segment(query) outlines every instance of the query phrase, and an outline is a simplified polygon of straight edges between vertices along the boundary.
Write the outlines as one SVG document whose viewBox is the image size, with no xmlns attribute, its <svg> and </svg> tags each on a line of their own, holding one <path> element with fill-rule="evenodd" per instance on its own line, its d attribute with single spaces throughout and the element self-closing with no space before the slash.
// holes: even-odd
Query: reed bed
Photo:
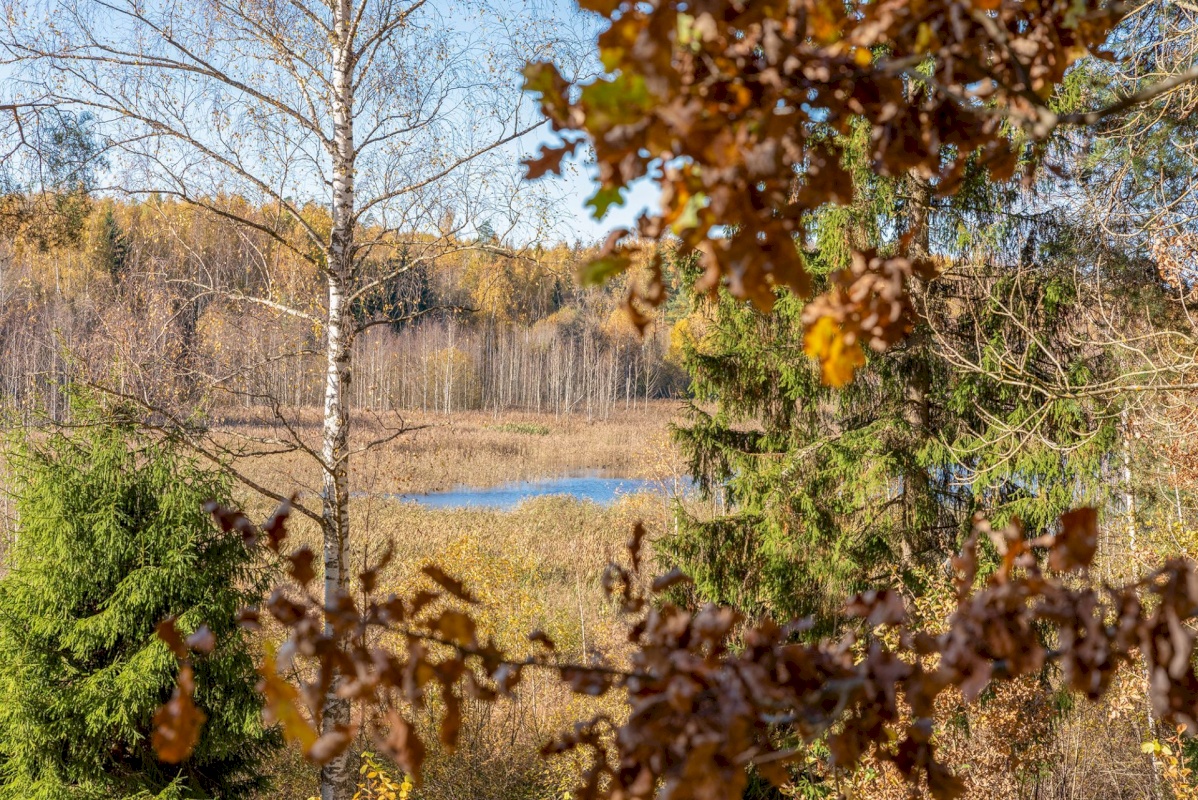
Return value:
<svg viewBox="0 0 1198 800">
<path fill-rule="evenodd" d="M 625 546 L 635 522 L 646 524 L 653 538 L 669 530 L 668 500 L 656 495 L 638 493 L 607 507 L 566 497 L 536 497 L 509 511 L 471 509 L 438 511 L 380 496 L 356 498 L 352 513 L 356 536 L 351 555 L 355 573 L 392 545 L 396 557 L 380 579 L 384 591 L 404 589 L 423 581 L 418 568 L 433 561 L 463 581 L 481 602 L 476 614 L 481 630 L 514 655 L 526 655 L 531 647 L 526 634 L 539 628 L 553 638 L 562 654 L 572 660 L 608 659 L 620 664 L 627 646 L 624 628 L 613 604 L 605 597 L 600 581 L 607 562 L 625 557 Z M 595 699 L 573 695 L 551 676 L 529 672 L 514 698 L 495 705 L 466 702 L 462 740 L 453 755 L 438 748 L 433 718 L 416 717 L 430 750 L 423 784 L 412 800 L 561 800 L 575 785 L 582 764 L 569 755 L 546 762 L 538 755 L 543 744 L 601 710 L 616 719 L 625 712 L 617 694 Z M 316 771 L 288 751 L 271 768 L 277 784 L 262 800 L 306 800 L 315 790 Z M 293 528 L 298 543 L 318 544 L 315 527 L 298 522 Z M 654 566 L 650 548 L 646 573 L 652 574 Z M 357 747 L 368 750 L 371 742 L 364 737 Z"/>
<path fill-rule="evenodd" d="M 622 477 L 666 480 L 680 477 L 683 468 L 669 442 L 668 425 L 680 408 L 678 401 L 653 401 L 639 408 L 618 411 L 605 420 L 515 412 L 503 413 L 463 412 L 447 415 L 414 413 L 385 417 L 363 414 L 356 420 L 354 446 L 362 449 L 368 442 L 390 439 L 351 461 L 350 490 L 357 495 L 422 493 L 466 486 L 482 488 L 517 481 L 595 471 Z M 244 458 L 239 466 L 254 480 L 277 491 L 314 495 L 319 491 L 320 471 L 308 454 L 296 451 Z M 241 440 L 283 438 L 280 426 L 263 418 L 236 422 L 228 442 L 234 446 Z M 319 449 L 320 427 L 314 412 L 288 421 L 308 447 Z"/>
<path fill-rule="evenodd" d="M 547 631 L 568 659 L 622 658 L 627 644 L 619 616 L 599 584 L 607 562 L 625 557 L 625 545 L 635 522 L 645 523 L 654 538 L 670 530 L 670 499 L 656 494 L 634 494 L 608 507 L 559 496 L 533 498 L 508 511 L 481 509 L 431 509 L 397 499 L 396 495 L 466 486 L 479 487 L 593 470 L 620 476 L 656 480 L 667 486 L 681 476 L 681 464 L 669 442 L 668 427 L 678 404 L 661 402 L 604 420 L 529 414 L 458 413 L 450 417 L 413 415 L 403 421 L 414 430 L 358 458 L 351 476 L 352 573 L 378 558 L 389 545 L 396 556 L 381 578 L 383 590 L 399 590 L 421 581 L 420 566 L 433 561 L 464 581 L 480 600 L 479 625 L 502 647 L 516 654 L 527 652 L 529 631 Z M 467 703 L 461 746 L 451 755 L 438 749 L 431 720 L 426 721 L 430 753 L 423 784 L 412 800 L 559 800 L 573 787 L 581 765 L 565 756 L 546 763 L 538 754 L 545 741 L 599 710 L 618 717 L 623 712 L 619 697 L 581 698 L 565 690 L 552 676 L 528 674 L 515 698 L 492 706 Z M 246 467 L 256 479 L 278 491 L 316 492 L 318 473 L 296 453 L 259 458 Z M 315 771 L 288 751 L 270 767 L 277 784 L 262 800 L 305 800 L 314 793 Z M 296 543 L 319 548 L 319 533 L 314 524 L 296 514 L 291 527 Z M 246 492 L 242 501 L 256 514 L 266 513 L 271 504 Z M 385 429 L 365 418 L 358 430 L 378 436 Z M 242 427 L 251 435 L 264 435 L 271 427 L 258 422 Z M 655 569 L 649 551 L 647 573 Z M 303 430 L 318 435 L 315 424 Z"/>
</svg>

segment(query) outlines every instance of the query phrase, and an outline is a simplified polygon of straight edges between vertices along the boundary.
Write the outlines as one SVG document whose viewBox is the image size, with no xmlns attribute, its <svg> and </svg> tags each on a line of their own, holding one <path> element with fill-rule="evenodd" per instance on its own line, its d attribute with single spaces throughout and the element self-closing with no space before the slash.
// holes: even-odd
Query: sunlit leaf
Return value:
<svg viewBox="0 0 1198 800">
<path fill-rule="evenodd" d="M 207 717 L 194 703 L 193 698 L 195 689 L 194 676 L 191 666 L 185 663 L 179 670 L 176 687 L 169 701 L 154 713 L 151 745 L 159 759 L 164 762 L 174 764 L 180 763 L 188 758 L 198 742 L 203 725 Z"/>
<path fill-rule="evenodd" d="M 631 265 L 631 260 L 628 256 L 617 254 L 613 254 L 593 259 L 585 264 L 579 271 L 579 279 L 582 284 L 587 286 L 600 285 L 627 270 Z"/>
<path fill-rule="evenodd" d="M 279 724 L 286 739 L 299 747 L 304 753 L 308 753 L 317 740 L 317 731 L 301 712 L 299 692 L 287 681 L 278 674 L 274 653 L 268 650 L 259 672 L 261 676 L 260 688 L 265 700 L 264 714 L 270 723 Z"/>
<path fill-rule="evenodd" d="M 842 387 L 852 380 L 856 370 L 865 365 L 864 353 L 858 341 L 847 342 L 844 333 L 833 319 L 826 317 L 821 317 L 804 334 L 804 350 L 806 354 L 820 363 L 822 380 L 827 385 L 834 387 Z"/>
</svg>

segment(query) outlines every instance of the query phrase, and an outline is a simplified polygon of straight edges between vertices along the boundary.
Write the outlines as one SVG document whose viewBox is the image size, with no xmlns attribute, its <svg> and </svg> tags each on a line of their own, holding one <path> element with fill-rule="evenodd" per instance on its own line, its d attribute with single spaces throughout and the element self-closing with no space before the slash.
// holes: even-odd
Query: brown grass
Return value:
<svg viewBox="0 0 1198 800">
<path fill-rule="evenodd" d="M 361 448 L 371 441 L 388 437 L 400 425 L 411 430 L 357 457 L 351 462 L 350 489 L 357 494 L 418 493 L 462 486 L 486 487 L 508 482 L 594 470 L 622 477 L 656 478 L 681 468 L 668 443 L 667 426 L 680 407 L 676 401 L 657 401 L 635 410 L 619 411 L 606 420 L 519 413 L 462 412 L 450 416 L 414 413 L 388 419 L 362 414 L 355 419 L 353 447 Z M 297 451 L 243 460 L 242 468 L 255 480 L 275 490 L 316 494 L 321 474 L 309 455 Z M 239 437 L 280 438 L 281 431 L 266 420 L 236 422 L 232 428 Z M 308 446 L 318 450 L 320 432 L 317 418 L 311 413 L 293 424 Z"/>
<path fill-rule="evenodd" d="M 514 656 L 527 655 L 531 648 L 526 635 L 537 628 L 547 632 L 567 659 L 623 658 L 627 645 L 619 616 L 599 586 L 603 569 L 610 560 L 621 557 L 633 523 L 643 521 L 656 536 L 665 528 L 667 507 L 660 497 L 636 494 L 608 508 L 557 496 L 533 499 L 510 512 L 482 510 L 433 510 L 385 499 L 359 500 L 352 519 L 360 533 L 352 549 L 355 568 L 378 555 L 389 541 L 396 547 L 396 559 L 382 578 L 384 592 L 424 582 L 418 568 L 432 561 L 465 582 L 481 603 L 475 614 L 481 630 Z M 450 755 L 436 745 L 436 726 L 431 714 L 415 714 L 430 749 L 423 786 L 413 800 L 556 800 L 574 786 L 581 765 L 565 756 L 546 763 L 538 753 L 549 739 L 601 710 L 618 718 L 623 709 L 616 695 L 597 700 L 575 696 L 551 675 L 528 673 L 514 699 L 493 705 L 466 702 L 461 745 Z M 315 789 L 315 770 L 287 751 L 268 767 L 277 784 L 262 800 L 306 800 Z M 297 543 L 316 544 L 315 527 L 296 526 Z M 358 747 L 368 748 L 371 742 L 364 737 Z"/>
<path fill-rule="evenodd" d="M 399 502 L 387 494 L 438 489 L 461 485 L 485 486 L 594 468 L 618 475 L 667 481 L 679 471 L 678 459 L 668 444 L 667 426 L 676 404 L 662 404 L 603 422 L 520 415 L 461 414 L 447 419 L 408 420 L 430 424 L 359 458 L 351 480 L 352 572 L 376 558 L 390 542 L 396 557 L 382 578 L 385 589 L 407 587 L 420 580 L 419 567 L 433 561 L 466 582 L 482 604 L 477 615 L 481 630 L 514 655 L 528 652 L 530 630 L 545 630 L 569 659 L 620 658 L 627 646 L 617 613 L 602 591 L 599 581 L 606 563 L 622 557 L 633 524 L 643 520 L 653 536 L 663 534 L 670 514 L 667 501 L 657 495 L 633 495 L 608 508 L 559 496 L 531 499 L 510 512 L 479 509 L 436 510 Z M 537 754 L 548 739 L 601 709 L 615 715 L 622 713 L 618 697 L 595 699 L 575 697 L 550 676 L 529 674 L 514 700 L 491 706 L 468 704 L 461 745 L 451 756 L 436 747 L 432 719 L 421 720 L 431 747 L 423 786 L 413 800 L 526 800 L 559 798 L 574 785 L 580 765 L 565 757 L 546 763 Z M 277 491 L 314 491 L 314 472 L 295 454 L 271 456 L 252 465 L 254 477 Z M 305 800 L 315 788 L 315 771 L 287 752 L 269 767 L 277 784 L 262 800 Z M 291 528 L 297 543 L 318 547 L 317 526 L 297 515 Z M 246 494 L 243 499 L 257 513 L 265 512 L 270 504 Z"/>
</svg>

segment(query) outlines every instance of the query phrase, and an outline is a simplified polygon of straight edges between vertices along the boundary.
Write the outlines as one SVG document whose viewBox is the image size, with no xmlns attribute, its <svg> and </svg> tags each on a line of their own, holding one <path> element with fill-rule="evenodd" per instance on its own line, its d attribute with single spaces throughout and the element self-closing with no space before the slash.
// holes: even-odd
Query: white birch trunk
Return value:
<svg viewBox="0 0 1198 800">
<path fill-rule="evenodd" d="M 322 458 L 324 462 L 322 501 L 325 603 L 348 591 L 349 532 L 348 442 L 349 424 L 348 393 L 351 377 L 353 334 L 346 293 L 352 282 L 354 251 L 354 217 L 355 205 L 354 174 L 355 160 L 353 91 L 351 53 L 351 6 L 347 0 L 338 0 L 335 13 L 333 45 L 333 75 L 332 222 L 327 255 L 328 311 L 326 330 L 326 375 L 323 420 Z M 320 777 L 321 800 L 350 800 L 355 790 L 355 772 L 349 766 L 349 750 L 322 766 Z M 340 675 L 332 683 L 325 697 L 322 719 L 322 734 L 350 724 L 350 702 L 336 695 L 341 682 Z"/>
</svg>

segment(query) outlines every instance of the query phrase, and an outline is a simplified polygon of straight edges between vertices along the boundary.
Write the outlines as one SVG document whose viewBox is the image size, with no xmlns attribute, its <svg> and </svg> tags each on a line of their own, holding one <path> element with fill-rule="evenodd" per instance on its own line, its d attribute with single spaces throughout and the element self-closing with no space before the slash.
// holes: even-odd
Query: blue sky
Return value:
<svg viewBox="0 0 1198 800">
<path fill-rule="evenodd" d="M 651 181 L 642 181 L 632 187 L 623 206 L 613 206 L 604 220 L 595 220 L 585 202 L 596 192 L 595 167 L 587 163 L 584 156 L 569 163 L 563 177 L 547 179 L 546 189 L 555 199 L 555 216 L 558 222 L 553 238 L 571 243 L 577 240 L 587 243 L 602 241 L 611 230 L 618 227 L 633 227 L 637 216 L 647 208 L 657 209 L 659 192 Z M 593 46 L 593 37 L 599 32 L 589 24 L 594 21 L 587 15 L 579 15 L 574 0 L 496 0 L 500 7 L 538 9 L 551 19 L 557 17 L 562 24 L 577 31 L 579 44 Z M 535 153 L 543 144 L 557 139 L 544 128 L 523 138 L 509 151 L 513 160 Z M 0 63 L 0 101 L 7 100 L 14 90 L 12 67 Z"/>
<path fill-rule="evenodd" d="M 634 227 L 636 217 L 647 208 L 654 210 L 658 208 L 659 192 L 655 184 L 647 180 L 641 180 L 633 186 L 623 206 L 612 207 L 602 221 L 595 220 L 585 202 L 595 193 L 595 168 L 576 163 L 560 181 L 565 207 L 561 209 L 563 218 L 563 227 L 576 233 L 573 237 L 567 232 L 564 237 L 571 242 L 576 238 L 586 243 L 603 240 L 610 231 L 618 227 Z"/>
</svg>

